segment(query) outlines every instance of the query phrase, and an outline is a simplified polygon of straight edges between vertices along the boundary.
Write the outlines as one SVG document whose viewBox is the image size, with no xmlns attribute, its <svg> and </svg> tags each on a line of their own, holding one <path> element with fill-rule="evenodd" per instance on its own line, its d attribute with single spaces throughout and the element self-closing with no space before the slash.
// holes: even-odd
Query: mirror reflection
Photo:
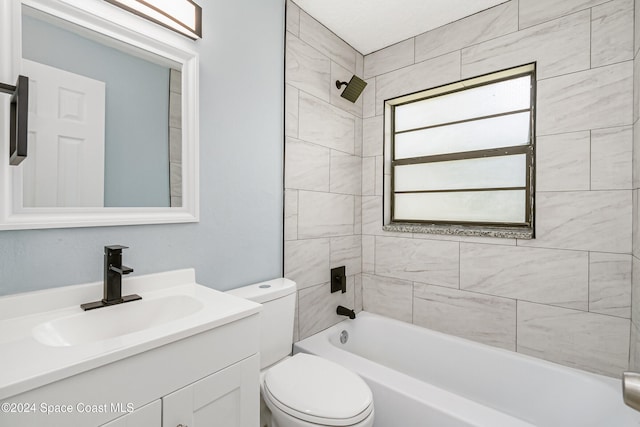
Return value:
<svg viewBox="0 0 640 427">
<path fill-rule="evenodd" d="M 166 59 L 24 6 L 22 16 L 22 40 L 23 74 L 30 78 L 28 158 L 22 163 L 22 198 L 24 207 L 182 207 L 181 154 L 182 150 L 181 79 L 180 66 Z"/>
</svg>

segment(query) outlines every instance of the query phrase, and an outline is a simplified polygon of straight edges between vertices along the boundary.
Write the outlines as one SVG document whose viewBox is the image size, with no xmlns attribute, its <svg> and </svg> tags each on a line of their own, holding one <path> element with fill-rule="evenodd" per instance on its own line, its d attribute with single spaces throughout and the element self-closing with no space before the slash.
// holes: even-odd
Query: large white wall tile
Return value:
<svg viewBox="0 0 640 427">
<path fill-rule="evenodd" d="M 632 132 L 633 136 L 633 142 L 632 179 L 632 188 L 636 189 L 640 187 L 640 120 L 634 123 Z M 640 81 L 636 81 L 634 87 L 640 85 Z"/>
<path fill-rule="evenodd" d="M 286 189 L 284 195 L 284 240 L 297 240 L 297 224 L 298 194 L 297 190 Z"/>
<path fill-rule="evenodd" d="M 501 36 L 518 30 L 518 0 L 507 2 L 419 35 L 415 40 L 415 49 L 416 63 L 475 44 Z"/>
<path fill-rule="evenodd" d="M 462 77 L 466 78 L 532 62 L 537 61 L 537 78 L 541 79 L 587 69 L 590 67 L 590 11 L 585 11 L 510 34 L 472 46 L 462 50 Z"/>
<path fill-rule="evenodd" d="M 631 289 L 632 259 L 631 255 L 623 254 L 614 254 L 591 252 L 589 258 L 589 311 L 621 317 L 630 318 L 631 314 Z"/>
<path fill-rule="evenodd" d="M 354 196 L 337 194 L 303 191 L 299 191 L 298 224 L 298 236 L 300 239 L 320 237 L 352 235 L 354 223 Z"/>
<path fill-rule="evenodd" d="M 375 275 L 385 276 L 424 283 L 457 288 L 459 284 L 459 243 L 455 242 L 420 240 L 406 238 L 384 237 L 377 237 L 375 249 Z"/>
<path fill-rule="evenodd" d="M 561 191 L 590 190 L 590 131 L 577 132 L 537 137 L 536 143 L 536 191 Z"/>
<path fill-rule="evenodd" d="M 632 321 L 631 325 L 630 348 L 629 369 L 636 372 L 640 370 L 640 329 Z"/>
<path fill-rule="evenodd" d="M 371 78 L 366 80 L 367 84 L 362 94 L 363 104 L 363 112 L 362 117 L 365 118 L 372 117 L 376 115 L 376 78 Z"/>
<path fill-rule="evenodd" d="M 632 253 L 635 257 L 640 258 L 640 190 L 632 190 Z"/>
<path fill-rule="evenodd" d="M 405 67 L 414 63 L 414 38 L 411 38 L 372 53 L 364 57 L 364 78 L 366 79 Z"/>
<path fill-rule="evenodd" d="M 376 185 L 376 157 L 363 157 L 362 160 L 362 196 L 368 196 L 375 195 Z"/>
<path fill-rule="evenodd" d="M 403 237 L 411 237 L 411 233 L 391 232 L 383 231 L 382 227 L 383 219 L 383 201 L 381 196 L 362 196 L 362 233 L 365 235 L 377 235 Z"/>
<path fill-rule="evenodd" d="M 536 238 L 531 240 L 518 240 L 518 245 L 598 251 L 604 252 L 631 253 L 631 204 L 632 200 L 631 191 L 613 191 L 569 192 L 539 192 L 536 196 Z"/>
<path fill-rule="evenodd" d="M 312 47 L 288 33 L 286 39 L 286 77 L 287 83 L 301 90 L 328 102 L 330 97 L 331 61 L 324 55 Z"/>
<path fill-rule="evenodd" d="M 348 84 L 354 73 L 350 71 L 338 64 L 332 61 L 331 64 L 331 82 L 330 89 L 331 103 L 339 108 L 352 114 L 357 117 L 362 117 L 363 107 L 363 101 L 362 94 L 354 103 L 342 97 L 341 95 L 345 89 L 344 85 L 339 90 L 336 86 L 336 81 L 347 82 Z"/>
<path fill-rule="evenodd" d="M 413 288 L 413 282 L 366 274 L 362 274 L 363 300 L 363 309 L 367 311 L 407 322 L 412 322 Z"/>
<path fill-rule="evenodd" d="M 347 154 L 333 150 L 331 151 L 330 178 L 330 192 L 356 195 L 360 195 L 361 191 L 361 157 Z"/>
<path fill-rule="evenodd" d="M 345 317 L 336 315 L 336 309 L 339 304 L 347 307 L 353 309 L 355 303 L 354 292 L 354 277 L 348 277 L 347 282 L 347 293 L 338 292 L 330 293 L 330 282 L 326 283 L 299 291 L 299 331 L 300 339 L 306 338 L 329 327 L 334 325 L 345 319 Z"/>
<path fill-rule="evenodd" d="M 630 125 L 632 118 L 633 84 L 633 65 L 631 61 L 539 81 L 537 88 L 537 122 L 536 127 L 538 135 L 542 135 L 591 129 Z"/>
<path fill-rule="evenodd" d="M 330 279 L 330 244 L 329 239 L 310 239 L 308 240 L 285 241 L 285 262 L 284 271 L 285 277 L 289 278 L 297 283 L 298 289 L 302 289 L 325 282 Z"/>
<path fill-rule="evenodd" d="M 414 283 L 414 323 L 431 329 L 490 345 L 516 351 L 516 301 L 509 299 L 441 287 Z"/>
<path fill-rule="evenodd" d="M 382 115 L 374 117 L 363 119 L 363 157 L 383 155 L 383 135 L 384 125 Z"/>
<path fill-rule="evenodd" d="M 362 200 L 361 196 L 354 196 L 354 222 L 353 233 L 358 235 L 362 235 Z"/>
<path fill-rule="evenodd" d="M 632 189 L 633 155 L 633 130 L 632 126 L 626 126 L 624 127 L 592 130 L 591 135 L 591 190 Z"/>
<path fill-rule="evenodd" d="M 383 104 L 385 100 L 396 97 L 431 88 L 460 80 L 460 52 L 457 51 L 391 72 L 376 77 L 376 115 L 381 115 L 383 112 Z"/>
<path fill-rule="evenodd" d="M 300 189 L 318 191 L 329 191 L 330 161 L 331 150 L 325 147 L 290 138 L 286 138 L 285 157 L 285 187 L 292 189 Z"/>
<path fill-rule="evenodd" d="M 632 285 L 631 314 L 631 318 L 633 323 L 640 326 L 640 259 L 633 255 L 632 260 Z"/>
<path fill-rule="evenodd" d="M 290 32 L 297 37 L 299 35 L 300 23 L 300 8 L 296 4 L 291 1 L 286 1 L 286 30 Z"/>
<path fill-rule="evenodd" d="M 354 293 L 355 305 L 354 309 L 356 313 L 362 312 L 363 308 L 363 303 L 362 280 L 362 274 L 357 274 L 354 279 Z"/>
<path fill-rule="evenodd" d="M 488 245 L 461 243 L 460 250 L 460 288 L 481 293 L 584 310 L 588 310 L 589 260 L 587 252 Z"/>
<path fill-rule="evenodd" d="M 634 28 L 636 29 L 640 28 L 640 0 L 634 0 Z M 634 55 L 637 54 L 640 48 L 640 31 L 634 31 Z"/>
<path fill-rule="evenodd" d="M 633 124 L 640 118 L 640 55 L 636 55 L 633 61 L 633 79 L 634 83 L 633 92 Z"/>
<path fill-rule="evenodd" d="M 305 12 L 301 10 L 300 15 L 300 38 L 320 51 L 334 61 L 338 63 L 352 72 L 355 72 L 356 64 L 356 56 L 357 52 L 345 42 Z"/>
<path fill-rule="evenodd" d="M 520 28 L 525 28 L 582 10 L 587 9 L 600 4 L 605 3 L 610 0 L 565 0 L 561 1 L 553 0 L 519 0 L 519 18 Z"/>
<path fill-rule="evenodd" d="M 299 100 L 299 138 L 306 141 L 311 142 L 351 154 L 354 154 L 355 144 L 355 117 L 352 115 L 319 99 L 301 92 Z"/>
<path fill-rule="evenodd" d="M 331 253 L 330 258 L 331 268 L 342 266 L 346 266 L 346 275 L 349 276 L 360 274 L 362 270 L 362 238 L 359 234 L 358 235 L 350 236 L 331 238 L 330 242 L 331 246 Z"/>
<path fill-rule="evenodd" d="M 375 270 L 375 236 L 362 235 L 362 272 L 367 273 L 374 274 Z"/>
<path fill-rule="evenodd" d="M 594 372 L 619 378 L 621 374 L 628 366 L 630 321 L 627 319 L 519 301 L 517 316 L 517 350 L 522 353 L 559 363 Z"/>
<path fill-rule="evenodd" d="M 591 66 L 596 67 L 633 59 L 634 53 L 633 45 L 634 41 L 634 0 L 614 0 L 592 8 L 591 18 L 592 22 L 591 51 Z"/>
<path fill-rule="evenodd" d="M 286 83 L 285 88 L 285 136 L 296 138 L 298 137 L 298 89 Z"/>
</svg>

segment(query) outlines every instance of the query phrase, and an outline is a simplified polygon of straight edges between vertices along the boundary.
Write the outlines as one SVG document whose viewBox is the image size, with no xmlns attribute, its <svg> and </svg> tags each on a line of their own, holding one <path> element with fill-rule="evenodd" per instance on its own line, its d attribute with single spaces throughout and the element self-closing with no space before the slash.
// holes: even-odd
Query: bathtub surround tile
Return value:
<svg viewBox="0 0 640 427">
<path fill-rule="evenodd" d="M 365 273 L 374 274 L 375 270 L 375 236 L 362 235 L 362 272 Z"/>
<path fill-rule="evenodd" d="M 601 374 L 617 377 L 628 368 L 630 321 L 626 319 L 526 302 L 517 301 L 517 351 L 526 354 L 554 362 Z"/>
<path fill-rule="evenodd" d="M 590 129 L 630 125 L 632 120 L 633 74 L 633 65 L 631 61 L 548 79 L 538 82 L 537 91 L 538 108 L 537 117 L 537 131 L 539 135 L 555 134 L 559 133 Z"/>
<path fill-rule="evenodd" d="M 536 191 L 573 191 L 590 189 L 590 164 L 591 160 L 590 145 L 591 140 L 589 131 L 578 132 L 538 137 L 536 141 Z"/>
<path fill-rule="evenodd" d="M 633 155 L 632 166 L 633 164 L 632 177 L 632 188 L 636 189 L 640 187 L 640 120 L 634 123 L 633 128 Z M 640 86 L 640 78 L 634 85 L 634 90 L 636 86 Z M 638 66 L 640 69 L 640 62 Z M 640 55 L 637 57 L 640 58 Z"/>
<path fill-rule="evenodd" d="M 362 186 L 361 191 L 363 196 L 370 196 L 375 195 L 376 183 L 376 157 L 362 157 Z"/>
<path fill-rule="evenodd" d="M 362 274 L 357 274 L 354 278 L 354 300 L 355 298 L 354 306 L 354 310 L 357 314 L 363 310 L 363 303 L 362 280 Z"/>
<path fill-rule="evenodd" d="M 284 241 L 293 240 L 297 240 L 298 214 L 297 210 L 298 208 L 298 191 L 296 190 L 286 189 L 284 195 Z"/>
<path fill-rule="evenodd" d="M 583 310 L 588 310 L 589 260 L 587 252 L 488 245 L 460 243 L 460 289 L 486 294 Z"/>
<path fill-rule="evenodd" d="M 354 116 L 319 99 L 301 92 L 299 99 L 299 139 L 314 143 L 350 154 L 354 154 L 355 122 Z"/>
<path fill-rule="evenodd" d="M 634 83 L 633 96 L 633 124 L 640 118 L 640 76 L 640 55 L 636 55 L 633 61 L 634 67 L 633 77 Z"/>
<path fill-rule="evenodd" d="M 637 372 L 640 368 L 640 330 L 636 324 L 632 322 L 631 324 L 630 345 L 629 370 Z"/>
<path fill-rule="evenodd" d="M 632 190 L 632 255 L 636 258 L 640 258 L 640 208 L 639 204 L 640 200 L 640 190 Z"/>
<path fill-rule="evenodd" d="M 462 49 L 462 79 L 536 61 L 537 65 L 536 73 L 538 80 L 588 69 L 590 65 L 590 11 L 587 10 L 500 37 L 466 48 Z"/>
<path fill-rule="evenodd" d="M 335 193 L 359 195 L 361 191 L 361 157 L 349 155 L 335 150 L 331 150 L 330 162 L 330 172 L 329 191 Z"/>
<path fill-rule="evenodd" d="M 356 65 L 356 51 L 350 46 L 336 35 L 321 24 L 308 14 L 301 10 L 300 13 L 300 38 L 334 61 L 346 68 L 354 74 Z"/>
<path fill-rule="evenodd" d="M 363 300 L 363 310 L 410 323 L 412 322 L 413 288 L 413 283 L 408 281 L 375 276 L 376 275 L 362 274 Z"/>
<path fill-rule="evenodd" d="M 287 82 L 300 90 L 310 94 L 327 102 L 331 99 L 330 94 L 331 68 L 331 61 L 325 56 L 312 47 L 288 33 L 286 38 L 286 68 Z"/>
<path fill-rule="evenodd" d="M 376 116 L 371 118 L 363 119 L 363 157 L 367 157 L 383 155 L 383 133 L 384 127 L 383 120 L 383 116 Z"/>
<path fill-rule="evenodd" d="M 516 239 L 489 237 L 483 237 L 459 235 L 429 234 L 427 233 L 413 233 L 413 238 L 416 239 L 433 240 L 448 241 L 474 243 L 488 244 L 504 246 L 516 246 Z"/>
<path fill-rule="evenodd" d="M 298 289 L 303 289 L 307 287 L 319 284 L 327 281 L 330 269 L 330 243 L 329 239 L 311 239 L 307 240 L 285 241 L 284 245 L 285 257 L 284 276 L 296 282 Z"/>
<path fill-rule="evenodd" d="M 623 127 L 593 130 L 591 133 L 591 190 L 599 190 L 632 189 L 633 133 L 633 128 L 630 126 Z"/>
<path fill-rule="evenodd" d="M 375 176 L 375 195 L 383 196 L 384 182 L 384 160 L 383 156 L 376 156 L 375 161 L 375 171 L 376 169 Z"/>
<path fill-rule="evenodd" d="M 418 283 L 414 283 L 414 324 L 435 330 L 497 347 L 515 351 L 516 345 L 516 301 L 511 299 L 492 296 Z"/>
<path fill-rule="evenodd" d="M 620 253 L 631 253 L 631 204 L 632 198 L 630 189 L 613 191 L 567 192 L 538 192 L 536 196 L 536 238 L 529 240 L 518 240 L 518 246 L 532 246 Z"/>
<path fill-rule="evenodd" d="M 356 50 L 356 69 L 355 74 L 361 78 L 363 78 L 364 74 L 364 56 L 358 52 Z"/>
<path fill-rule="evenodd" d="M 342 305 L 351 309 L 355 305 L 354 288 L 354 276 L 347 277 L 347 292 L 343 294 L 340 292 L 330 293 L 330 282 L 325 283 L 305 289 L 299 291 L 299 338 L 303 339 L 334 325 L 345 319 L 345 317 L 336 315 L 336 309 L 338 305 Z"/>
<path fill-rule="evenodd" d="M 375 241 L 375 275 L 384 276 L 448 287 L 459 288 L 459 244 L 455 242 L 420 240 L 407 238 L 377 237 Z"/>
<path fill-rule="evenodd" d="M 357 235 L 362 235 L 362 200 L 361 196 L 354 196 L 354 224 L 353 233 Z"/>
<path fill-rule="evenodd" d="M 298 303 L 299 297 L 299 292 L 296 292 L 295 299 L 294 325 L 293 332 L 293 341 L 294 343 L 298 341 L 299 341 L 299 301 Z"/>
<path fill-rule="evenodd" d="M 383 201 L 381 196 L 362 196 L 362 234 L 365 235 L 388 236 L 405 237 L 410 237 L 410 234 L 402 232 L 390 232 L 384 231 L 382 227 L 383 219 L 383 209 L 382 211 Z"/>
<path fill-rule="evenodd" d="M 591 252 L 589 256 L 589 311 L 630 319 L 631 315 L 631 291 L 632 257 L 626 254 L 615 254 Z"/>
<path fill-rule="evenodd" d="M 333 268 L 341 266 L 346 266 L 346 275 L 349 276 L 360 274 L 362 270 L 362 238 L 359 234 L 352 236 L 331 238 L 330 242 L 331 246 L 330 257 L 330 267 Z"/>
<path fill-rule="evenodd" d="M 634 41 L 634 0 L 614 0 L 592 8 L 591 17 L 591 67 L 597 67 L 633 59 L 634 53 L 633 45 Z"/>
<path fill-rule="evenodd" d="M 355 116 L 355 132 L 354 151 L 354 155 L 362 157 L 363 143 L 363 121 L 361 117 Z"/>
<path fill-rule="evenodd" d="M 640 326 L 640 261 L 637 257 L 633 256 L 632 259 L 632 287 L 631 310 L 631 318 L 633 323 Z"/>
<path fill-rule="evenodd" d="M 298 196 L 299 200 L 298 213 L 298 238 L 303 239 L 309 238 L 352 235 L 354 224 L 354 196 L 337 194 L 304 191 L 300 191 Z"/>
<path fill-rule="evenodd" d="M 367 55 L 364 59 L 364 77 L 365 79 L 392 71 L 414 64 L 414 38 L 410 38 Z"/>
<path fill-rule="evenodd" d="M 605 3 L 610 0 L 564 0 L 560 2 L 553 0 L 519 0 L 519 24 L 521 29 L 525 28 L 567 15 Z"/>
<path fill-rule="evenodd" d="M 635 0 L 634 3 L 634 29 L 640 28 L 640 5 L 637 0 Z M 640 48 L 640 32 L 635 30 L 634 35 L 634 53 L 636 56 Z"/>
<path fill-rule="evenodd" d="M 286 83 L 285 88 L 285 136 L 296 138 L 298 137 L 298 89 Z"/>
<path fill-rule="evenodd" d="M 363 112 L 362 117 L 367 118 L 372 117 L 376 115 L 376 79 L 374 78 L 364 80 L 368 83 L 362 94 L 363 104 Z"/>
<path fill-rule="evenodd" d="M 362 117 L 362 95 L 354 103 L 342 97 L 341 95 L 345 87 L 338 89 L 335 84 L 336 81 L 349 82 L 354 73 L 336 63 L 331 60 L 331 67 L 330 92 L 331 104 L 358 117 Z"/>
<path fill-rule="evenodd" d="M 300 24 L 300 8 L 296 4 L 291 1 L 286 1 L 286 30 L 291 33 L 297 37 L 299 36 Z"/>
<path fill-rule="evenodd" d="M 298 189 L 317 191 L 329 191 L 330 162 L 331 154 L 331 150 L 325 147 L 310 143 L 289 138 L 286 138 L 285 177 L 285 188 Z"/>
<path fill-rule="evenodd" d="M 407 94 L 431 88 L 460 80 L 460 52 L 457 51 L 428 60 L 385 74 L 376 77 L 376 115 L 382 115 L 383 111 L 383 104 L 385 100 Z"/>
<path fill-rule="evenodd" d="M 419 35 L 415 39 L 415 61 L 419 62 L 445 54 L 453 51 L 507 34 L 518 31 L 518 0 L 507 2 Z"/>
</svg>

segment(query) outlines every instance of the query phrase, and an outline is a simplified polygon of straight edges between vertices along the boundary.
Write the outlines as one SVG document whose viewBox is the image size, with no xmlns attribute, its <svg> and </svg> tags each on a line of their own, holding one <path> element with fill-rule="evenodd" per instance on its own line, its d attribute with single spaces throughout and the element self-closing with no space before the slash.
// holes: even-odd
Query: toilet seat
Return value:
<svg viewBox="0 0 640 427">
<path fill-rule="evenodd" d="M 270 368 L 264 376 L 263 391 L 269 401 L 279 409 L 295 418 L 317 424 L 329 426 L 346 426 L 356 424 L 367 418 L 373 412 L 372 395 L 370 389 L 358 375 L 335 363 L 319 357 L 303 353 L 299 353 Z"/>
</svg>

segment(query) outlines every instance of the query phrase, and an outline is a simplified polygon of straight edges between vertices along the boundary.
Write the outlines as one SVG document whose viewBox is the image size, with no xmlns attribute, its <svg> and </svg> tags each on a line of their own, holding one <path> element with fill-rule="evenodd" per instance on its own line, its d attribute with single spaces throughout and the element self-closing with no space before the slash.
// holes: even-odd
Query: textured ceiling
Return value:
<svg viewBox="0 0 640 427">
<path fill-rule="evenodd" d="M 365 55 L 411 37 L 505 2 L 505 0 L 294 0 L 303 10 L 326 26 L 361 53 Z"/>
</svg>

